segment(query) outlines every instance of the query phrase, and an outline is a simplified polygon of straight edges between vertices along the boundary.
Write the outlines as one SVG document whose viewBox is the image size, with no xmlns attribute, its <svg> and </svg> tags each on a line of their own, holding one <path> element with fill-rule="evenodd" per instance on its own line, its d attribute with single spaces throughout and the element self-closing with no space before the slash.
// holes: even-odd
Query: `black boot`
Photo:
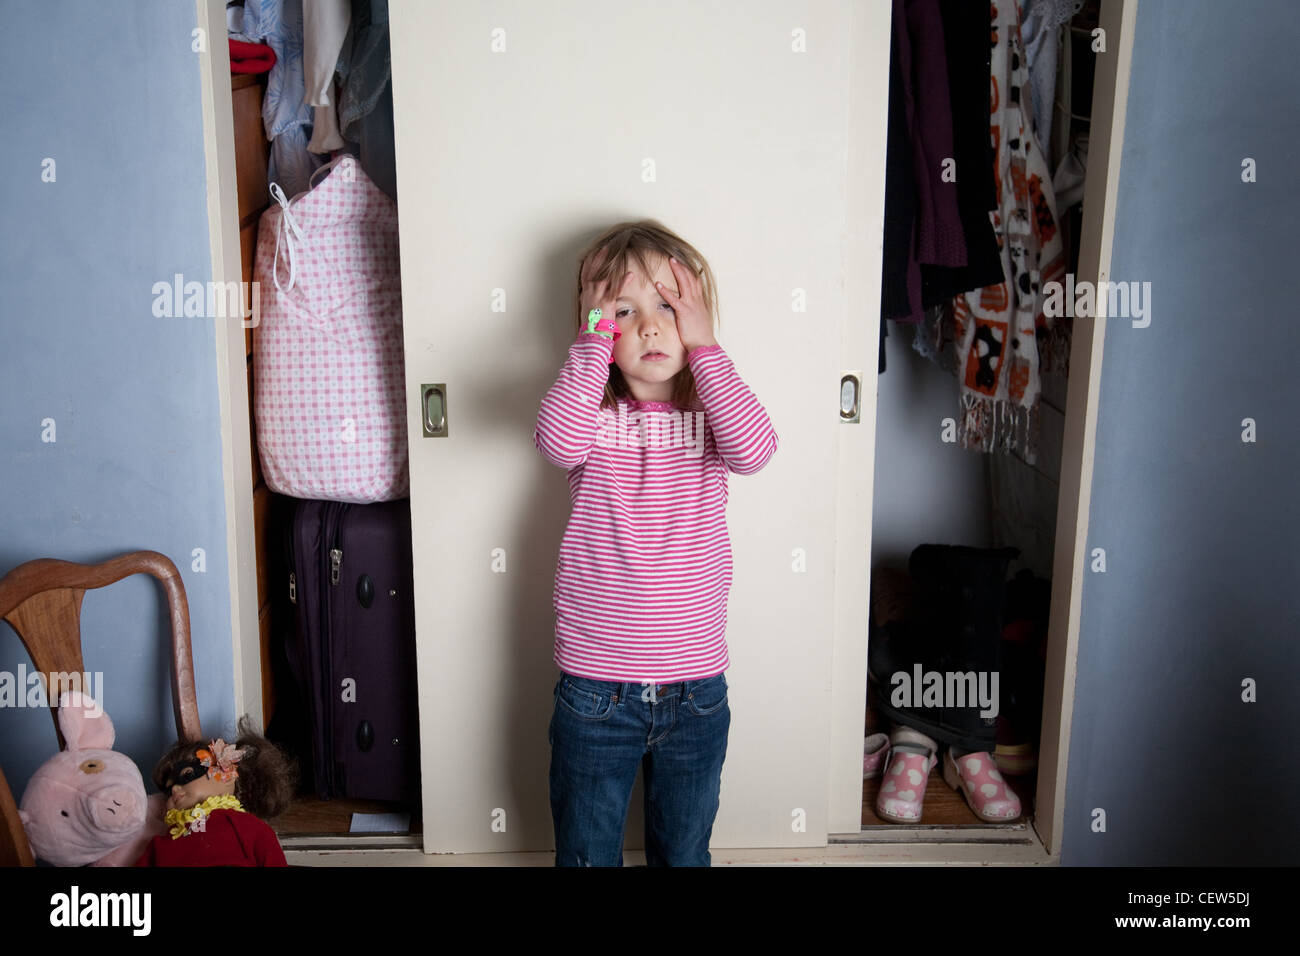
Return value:
<svg viewBox="0 0 1300 956">
<path fill-rule="evenodd" d="M 997 715 L 982 717 L 980 701 L 967 698 L 963 707 L 946 698 L 937 706 L 922 705 L 922 687 L 914 687 L 918 664 L 921 675 L 937 671 L 948 687 L 948 674 L 973 673 L 977 680 L 964 686 L 992 688 L 993 674 L 1000 680 L 1002 614 L 1008 565 L 1021 552 L 1015 547 L 988 549 L 949 545 L 923 544 L 913 551 L 908 565 L 915 592 L 914 610 L 906 622 L 895 622 L 869 652 L 869 670 L 876 687 L 875 704 L 887 718 L 918 730 L 960 750 L 992 752 L 996 746 Z M 906 683 L 895 683 L 895 674 L 907 674 Z"/>
</svg>

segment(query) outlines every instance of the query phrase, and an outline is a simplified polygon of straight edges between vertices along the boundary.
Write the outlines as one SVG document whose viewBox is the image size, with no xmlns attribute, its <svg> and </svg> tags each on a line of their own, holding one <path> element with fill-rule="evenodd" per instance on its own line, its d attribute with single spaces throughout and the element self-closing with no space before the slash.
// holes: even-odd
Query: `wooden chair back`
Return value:
<svg viewBox="0 0 1300 956">
<path fill-rule="evenodd" d="M 194 679 L 188 605 L 181 575 L 169 557 L 154 551 L 135 551 L 92 566 L 44 557 L 26 562 L 0 578 L 0 616 L 13 627 L 26 648 L 49 697 L 49 674 L 84 674 L 79 611 L 85 589 L 104 587 L 132 574 L 147 573 L 158 579 L 166 594 L 171 625 L 172 699 L 178 737 L 191 740 L 201 736 Z M 0 771 L 0 865 L 35 865 L 18 813 L 14 799 Z M 58 723 L 57 700 L 51 699 L 49 703 L 60 750 L 67 745 Z"/>
</svg>

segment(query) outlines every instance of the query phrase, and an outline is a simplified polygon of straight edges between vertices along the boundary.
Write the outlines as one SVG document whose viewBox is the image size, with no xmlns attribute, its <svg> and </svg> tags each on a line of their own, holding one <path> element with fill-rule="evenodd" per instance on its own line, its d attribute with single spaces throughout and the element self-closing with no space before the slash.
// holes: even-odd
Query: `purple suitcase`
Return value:
<svg viewBox="0 0 1300 956">
<path fill-rule="evenodd" d="M 369 505 L 280 497 L 280 506 L 291 512 L 287 527 L 288 595 L 293 608 L 294 626 L 286 636 L 286 655 L 308 712 L 307 719 L 312 746 L 311 767 L 316 794 L 324 799 L 340 797 L 389 801 L 415 805 L 419 803 L 419 758 L 412 558 L 409 498 Z"/>
</svg>

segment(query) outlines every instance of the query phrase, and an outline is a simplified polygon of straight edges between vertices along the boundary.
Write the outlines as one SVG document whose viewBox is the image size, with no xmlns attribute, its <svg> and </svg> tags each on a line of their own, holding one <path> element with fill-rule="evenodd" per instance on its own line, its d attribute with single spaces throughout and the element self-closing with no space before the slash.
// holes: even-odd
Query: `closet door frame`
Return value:
<svg viewBox="0 0 1300 956">
<path fill-rule="evenodd" d="M 251 430 L 244 321 L 236 317 L 214 320 L 221 431 L 223 484 L 227 523 L 227 545 L 235 714 L 263 715 L 261 646 L 258 615 L 257 556 L 253 504 Z M 197 30 L 202 32 L 203 49 L 197 52 L 200 71 L 212 282 L 242 284 L 242 275 L 233 110 L 224 0 L 195 0 Z"/>
<path fill-rule="evenodd" d="M 1060 862 L 1084 575 L 1088 566 L 1087 543 L 1105 327 L 1104 313 L 1091 320 L 1074 320 L 1059 482 L 1038 773 L 1030 846 L 1004 828 L 990 829 L 978 837 L 997 841 L 999 832 L 1021 846 L 989 844 L 976 852 L 984 862 Z M 867 603 L 859 582 L 870 577 L 872 497 L 861 492 L 875 483 L 875 393 L 865 388 L 862 423 L 872 422 L 867 444 L 847 433 L 841 440 L 837 516 L 841 534 L 837 559 L 835 668 L 832 687 L 832 769 L 829 843 L 881 848 L 880 860 L 894 859 L 903 844 L 914 843 L 904 858 L 916 862 L 968 861 L 950 842 L 971 840 L 976 830 L 896 827 L 867 831 L 861 829 L 861 783 L 859 771 L 865 703 Z M 1101 0 L 1099 24 L 1105 35 L 1106 53 L 1097 55 L 1077 281 L 1109 281 L 1115 217 L 1138 0 Z M 856 340 L 846 339 L 845 357 L 866 352 L 871 356 L 866 368 L 877 368 L 879 344 L 873 329 Z"/>
<path fill-rule="evenodd" d="M 860 748 L 866 699 L 867 608 L 875 457 L 876 389 L 864 388 L 861 425 L 842 434 L 836 491 L 838 538 L 836 557 L 834 668 L 831 678 L 831 770 L 827 849 L 732 851 L 726 855 L 737 862 L 938 863 L 1052 863 L 1059 862 L 1088 531 L 1105 318 L 1075 322 L 1061 462 L 1036 808 L 1030 840 L 997 843 L 998 833 L 946 828 L 861 830 Z M 262 713 L 255 546 L 247 379 L 243 324 L 232 319 L 214 323 L 221 421 L 235 705 L 236 713 Z M 1137 4 L 1137 0 L 1102 0 L 1100 19 L 1109 51 L 1097 59 L 1078 281 L 1108 280 Z M 195 0 L 196 22 L 206 34 L 206 49 L 199 52 L 213 282 L 241 281 L 232 111 L 224 0 Z M 374 856 L 377 863 L 443 862 L 412 850 L 336 851 L 366 844 L 339 838 L 334 853 L 295 853 L 293 861 L 343 864 Z M 866 323 L 844 332 L 844 368 L 876 369 L 880 342 Z M 858 275 L 860 301 L 879 306 L 878 271 L 866 270 L 877 279 L 875 287 Z M 484 854 L 483 862 L 536 863 L 535 854 Z M 865 223 L 864 244 L 878 255 L 881 219 Z M 884 191 L 879 183 L 861 187 Z"/>
<path fill-rule="evenodd" d="M 1048 852 L 1058 861 L 1064 823 L 1067 766 L 1072 721 L 1084 574 L 1088 568 L 1088 537 L 1107 304 L 1103 297 L 1096 319 L 1074 322 L 1064 428 L 1054 552 L 1042 728 L 1034 824 Z M 1108 53 L 1099 55 L 1094 81 L 1089 146 L 1089 167 L 1086 179 L 1077 281 L 1109 281 L 1138 0 L 1101 0 L 1099 24 L 1105 35 Z"/>
</svg>

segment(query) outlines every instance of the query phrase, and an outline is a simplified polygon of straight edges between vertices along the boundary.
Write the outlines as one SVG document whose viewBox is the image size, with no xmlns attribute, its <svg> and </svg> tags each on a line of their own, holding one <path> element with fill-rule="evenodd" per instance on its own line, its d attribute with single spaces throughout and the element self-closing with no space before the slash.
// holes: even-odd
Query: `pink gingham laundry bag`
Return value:
<svg viewBox="0 0 1300 956">
<path fill-rule="evenodd" d="M 277 183 L 270 184 L 275 202 L 260 219 L 254 274 L 260 294 L 260 319 L 253 329 L 254 409 L 258 448 L 265 480 L 270 490 L 293 497 L 363 503 L 400 499 L 409 495 L 408 449 L 404 400 L 404 361 L 396 203 L 369 180 L 355 158 L 346 154 L 318 170 L 319 184 L 287 202 Z"/>
</svg>

